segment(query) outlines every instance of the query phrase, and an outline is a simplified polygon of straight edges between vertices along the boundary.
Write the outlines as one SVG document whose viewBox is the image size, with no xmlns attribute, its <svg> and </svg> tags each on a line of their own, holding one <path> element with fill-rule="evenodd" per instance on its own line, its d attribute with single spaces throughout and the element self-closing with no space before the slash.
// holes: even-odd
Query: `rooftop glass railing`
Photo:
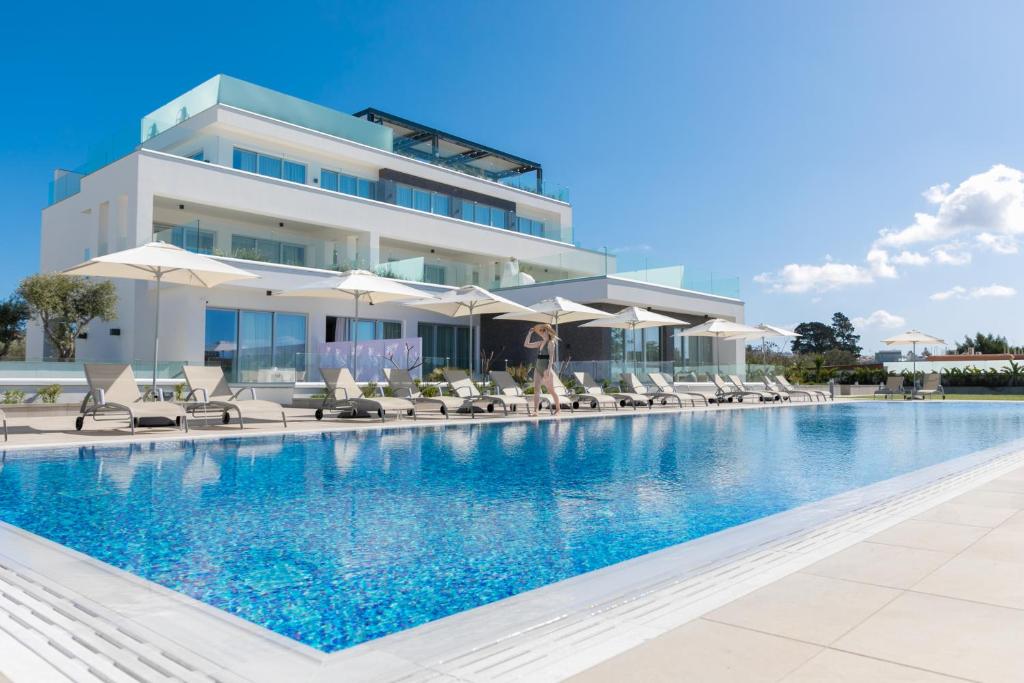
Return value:
<svg viewBox="0 0 1024 683">
<path fill-rule="evenodd" d="M 612 273 L 617 277 L 670 287 L 688 290 L 733 298 L 740 298 L 740 285 L 738 277 L 693 268 L 681 265 L 673 266 L 648 268 Z"/>
</svg>

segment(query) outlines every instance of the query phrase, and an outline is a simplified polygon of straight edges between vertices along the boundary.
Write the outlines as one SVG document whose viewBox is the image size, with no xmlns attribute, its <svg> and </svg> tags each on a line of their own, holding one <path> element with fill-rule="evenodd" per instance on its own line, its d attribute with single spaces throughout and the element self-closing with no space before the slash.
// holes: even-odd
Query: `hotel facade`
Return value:
<svg viewBox="0 0 1024 683">
<path fill-rule="evenodd" d="M 223 75 L 214 77 L 144 117 L 125 142 L 100 150 L 82 168 L 55 171 L 48 205 L 42 212 L 40 270 L 58 271 L 92 257 L 159 240 L 222 259 L 260 276 L 256 279 L 209 289 L 165 286 L 161 314 L 161 358 L 174 363 L 219 362 L 236 382 L 315 379 L 320 356 L 353 337 L 352 302 L 272 296 L 273 292 L 309 284 L 352 268 L 364 268 L 407 282 L 429 294 L 468 284 L 479 285 L 526 305 L 557 295 L 613 311 L 627 305 L 645 306 L 695 324 L 714 316 L 743 322 L 744 308 L 736 281 L 678 266 L 620 272 L 615 254 L 578 247 L 568 192 L 547 182 L 541 164 L 372 108 L 350 115 Z M 401 341 L 423 358 L 425 371 L 440 365 L 470 366 L 470 357 L 481 353 L 499 364 L 529 359 L 520 347 L 523 325 L 485 319 L 477 340 L 467 319 L 454 319 L 395 304 L 362 307 L 358 341 Z M 570 329 L 563 329 L 563 359 L 629 364 L 640 359 L 687 371 L 713 364 L 742 364 L 742 343 L 730 342 L 713 351 L 710 339 L 673 337 L 674 328 L 650 331 L 635 338 L 618 331 Z M 94 322 L 77 346 L 76 360 L 107 362 L 147 361 L 151 356 L 155 288 L 150 282 L 115 281 L 120 301 L 116 320 Z M 45 358 L 51 355 L 40 328 L 29 328 L 27 358 Z"/>
</svg>

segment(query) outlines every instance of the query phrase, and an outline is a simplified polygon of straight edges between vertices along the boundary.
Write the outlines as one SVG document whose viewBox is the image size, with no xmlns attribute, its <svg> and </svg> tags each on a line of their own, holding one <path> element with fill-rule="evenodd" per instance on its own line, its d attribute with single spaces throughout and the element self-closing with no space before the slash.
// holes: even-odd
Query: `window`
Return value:
<svg viewBox="0 0 1024 683">
<path fill-rule="evenodd" d="M 305 265 L 305 246 L 277 241 L 238 235 L 232 235 L 232 256 L 243 259 L 273 263 L 303 266 Z"/>
<path fill-rule="evenodd" d="M 420 190 L 413 190 L 413 208 L 420 211 L 427 212 L 431 212 L 431 192 Z"/>
<path fill-rule="evenodd" d="M 403 207 L 412 208 L 413 206 L 413 190 L 407 186 L 397 185 L 396 188 L 396 204 Z"/>
<path fill-rule="evenodd" d="M 154 225 L 155 240 L 165 242 L 177 246 L 191 252 L 203 254 L 212 254 L 215 246 L 215 232 L 201 229 L 196 226 L 164 226 Z"/>
<path fill-rule="evenodd" d="M 375 189 L 376 183 L 362 178 L 357 178 L 357 189 L 356 194 L 361 197 L 368 198 L 375 198 Z"/>
<path fill-rule="evenodd" d="M 443 285 L 446 284 L 446 274 L 444 266 L 433 264 L 427 264 L 425 263 L 423 267 L 423 274 L 424 282 Z"/>
<path fill-rule="evenodd" d="M 285 179 L 293 182 L 306 183 L 306 165 L 295 162 L 286 161 L 278 157 L 258 153 L 242 149 L 236 148 L 233 151 L 233 167 L 240 170 L 258 173 L 266 176 Z"/>
<path fill-rule="evenodd" d="M 340 186 L 339 188 L 342 193 L 353 195 L 357 195 L 357 179 L 353 176 L 342 174 L 340 180 Z"/>
<path fill-rule="evenodd" d="M 260 371 L 272 368 L 294 368 L 297 373 L 304 373 L 306 360 L 306 336 L 307 320 L 305 315 L 262 311 L 208 308 L 206 312 L 205 347 L 204 359 L 208 365 L 220 365 L 229 381 L 258 382 Z"/>
<path fill-rule="evenodd" d="M 191 154 L 186 157 L 193 160 L 203 161 L 205 160 L 204 151 L 201 149 Z"/>
<path fill-rule="evenodd" d="M 258 157 L 258 173 L 262 175 L 279 178 L 282 178 L 282 161 L 280 158 L 268 156 L 260 154 Z"/>
<path fill-rule="evenodd" d="M 233 152 L 233 168 L 250 172 L 257 172 L 257 159 L 258 155 L 254 152 L 244 150 L 235 148 Z"/>
<path fill-rule="evenodd" d="M 426 374 L 438 367 L 452 366 L 468 369 L 471 352 L 470 327 L 427 323 L 418 323 L 418 336 L 422 339 L 423 369 Z"/>
<path fill-rule="evenodd" d="M 320 182 L 322 188 L 331 191 L 339 191 L 339 175 L 337 172 L 321 169 Z"/>
<path fill-rule="evenodd" d="M 306 166 L 295 162 L 285 161 L 284 164 L 284 179 L 290 181 L 305 184 L 306 180 Z"/>
<path fill-rule="evenodd" d="M 523 217 L 517 217 L 516 222 L 516 230 L 522 233 L 538 236 L 543 236 L 545 227 L 544 222 Z"/>
<path fill-rule="evenodd" d="M 402 323 L 397 321 L 366 319 L 360 318 L 358 332 L 358 341 L 362 341 L 386 339 L 400 339 L 402 335 Z M 355 318 L 345 318 L 346 340 L 353 340 Z"/>
<path fill-rule="evenodd" d="M 433 199 L 432 212 L 441 215 L 446 216 L 450 215 L 450 198 L 446 195 L 438 193 L 433 193 Z"/>
</svg>

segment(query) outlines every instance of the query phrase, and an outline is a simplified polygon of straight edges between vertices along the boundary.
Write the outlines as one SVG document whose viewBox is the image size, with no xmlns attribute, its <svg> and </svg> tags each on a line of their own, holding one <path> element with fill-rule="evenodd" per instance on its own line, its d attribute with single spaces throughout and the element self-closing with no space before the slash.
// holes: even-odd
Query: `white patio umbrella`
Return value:
<svg viewBox="0 0 1024 683">
<path fill-rule="evenodd" d="M 637 307 L 627 307 L 612 315 L 581 324 L 581 327 L 599 327 L 629 330 L 634 337 L 636 330 L 642 330 L 650 328 L 666 326 L 684 326 L 690 323 L 645 309 Z"/>
<path fill-rule="evenodd" d="M 353 300 L 355 305 L 351 359 L 350 369 L 356 378 L 356 359 L 360 316 L 359 309 L 361 301 L 365 301 L 372 305 L 380 303 L 404 301 L 428 298 L 426 293 L 403 284 L 393 279 L 380 276 L 365 270 L 350 270 L 314 283 L 275 293 L 276 296 L 295 297 L 309 297 Z"/>
<path fill-rule="evenodd" d="M 722 339 L 738 340 L 743 339 L 752 339 L 761 337 L 765 332 L 760 328 L 718 318 L 712 318 L 706 322 L 676 334 L 675 336 L 685 337 L 696 336 L 710 337 L 716 340 L 715 344 L 717 352 L 718 341 Z M 720 354 L 715 353 L 716 368 L 720 374 Z"/>
<path fill-rule="evenodd" d="M 439 313 L 453 318 L 470 316 L 473 327 L 472 317 L 484 313 L 529 313 L 531 309 L 475 285 L 468 285 L 447 292 L 435 298 L 408 302 L 407 306 Z M 474 357 L 476 353 L 471 353 L 470 373 L 474 371 L 476 363 Z M 476 327 L 479 335 L 479 318 L 477 318 Z"/>
<path fill-rule="evenodd" d="M 558 296 L 543 300 L 529 307 L 530 313 L 510 313 L 498 316 L 499 319 L 517 320 L 534 322 L 547 323 L 554 327 L 557 335 L 559 334 L 559 324 L 563 322 L 576 322 L 609 317 L 613 314 L 569 300 Z M 556 364 L 558 347 L 556 345 Z"/>
<path fill-rule="evenodd" d="M 93 258 L 83 263 L 64 270 L 64 274 L 142 280 L 156 282 L 156 294 L 153 359 L 152 389 L 155 393 L 159 350 L 160 296 L 162 282 L 210 288 L 228 282 L 259 277 L 254 274 L 207 256 L 187 251 L 179 247 L 163 242 L 151 242 L 145 245 Z"/>
<path fill-rule="evenodd" d="M 912 345 L 912 351 L 913 357 L 912 361 L 914 386 L 916 387 L 916 346 L 918 343 L 925 344 L 945 344 L 944 340 L 924 333 L 917 330 L 911 330 L 883 340 L 884 343 L 889 346 L 899 346 Z"/>
<path fill-rule="evenodd" d="M 763 331 L 761 336 L 762 346 L 763 363 L 767 366 L 766 337 L 800 337 L 801 335 L 795 331 L 765 323 L 762 323 L 755 327 Z"/>
</svg>

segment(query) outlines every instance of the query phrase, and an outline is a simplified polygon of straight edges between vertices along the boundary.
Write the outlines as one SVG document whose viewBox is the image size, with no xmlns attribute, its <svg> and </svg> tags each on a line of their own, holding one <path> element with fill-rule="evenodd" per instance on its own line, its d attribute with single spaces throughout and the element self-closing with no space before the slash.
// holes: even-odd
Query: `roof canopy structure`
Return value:
<svg viewBox="0 0 1024 683">
<path fill-rule="evenodd" d="M 535 172 L 539 188 L 542 181 L 542 168 L 538 163 L 488 147 L 425 125 L 372 108 L 368 108 L 355 113 L 355 117 L 390 127 L 394 132 L 393 152 L 445 166 L 495 181 L 505 178 Z"/>
</svg>

